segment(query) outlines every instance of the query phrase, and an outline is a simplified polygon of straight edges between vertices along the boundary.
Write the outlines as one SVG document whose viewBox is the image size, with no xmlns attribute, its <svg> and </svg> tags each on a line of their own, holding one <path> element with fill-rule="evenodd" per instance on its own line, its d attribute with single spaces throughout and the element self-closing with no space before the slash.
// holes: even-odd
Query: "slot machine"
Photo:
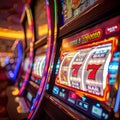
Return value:
<svg viewBox="0 0 120 120">
<path fill-rule="evenodd" d="M 18 76 L 17 81 L 14 86 L 8 87 L 7 91 L 8 101 L 7 108 L 8 114 L 10 119 L 14 120 L 18 119 L 22 119 L 26 118 L 30 109 L 29 102 L 29 100 L 27 96 L 31 96 L 30 95 L 25 93 L 30 91 L 27 88 L 26 90 L 29 79 L 30 74 L 32 67 L 33 58 L 34 46 L 34 29 L 32 16 L 30 6 L 27 4 L 26 3 L 23 14 L 22 15 L 21 21 L 23 25 L 25 34 L 25 48 L 24 53 L 26 53 L 22 56 L 24 56 L 24 59 L 21 66 L 19 75 Z M 11 110 L 12 108 L 12 112 Z"/>
<path fill-rule="evenodd" d="M 26 102 L 29 108 L 28 113 L 30 110 L 32 105 L 35 101 L 35 100 L 39 86 L 41 83 L 41 82 L 43 71 L 45 64 L 45 58 L 46 46 L 42 46 L 44 47 L 41 47 L 37 49 L 36 48 L 35 55 L 35 56 L 33 64 L 32 71 L 30 75 L 30 78 L 27 85 L 23 96 L 24 96 L 24 99 L 26 99 Z"/>
<path fill-rule="evenodd" d="M 119 64 L 120 52 L 118 46 L 119 48 L 119 34 L 116 37 L 115 32 L 119 33 L 119 24 L 117 27 L 117 25 L 120 21 L 120 16 L 117 17 L 109 20 L 100 24 L 95 27 L 86 30 L 67 38 L 63 39 L 62 44 L 60 58 L 60 66 L 58 71 L 59 71 L 56 75 L 55 84 L 53 88 L 53 94 L 54 96 L 68 104 L 77 110 L 78 110 L 86 114 L 86 111 L 89 117 L 95 119 L 109 119 L 111 118 L 111 114 L 113 111 L 113 107 L 116 103 L 115 100 L 118 93 L 119 77 L 117 80 L 117 76 L 119 73 Z M 116 27 L 116 29 L 114 32 L 109 30 L 113 28 Z M 108 34 L 112 35 L 108 37 Z M 83 40 L 83 45 L 82 43 Z"/>
<path fill-rule="evenodd" d="M 112 120 L 120 118 L 120 88 L 119 90 L 120 84 L 120 42 L 119 38 L 120 28 L 120 12 L 119 8 L 120 2 L 117 0 L 116 1 L 110 0 L 111 1 L 105 0 L 63 0 L 57 1 L 58 27 L 58 34 L 56 42 L 56 50 L 54 54 L 54 60 L 53 69 L 52 73 L 48 79 L 50 79 L 48 92 L 45 93 L 42 101 L 39 107 L 39 110 L 37 114 L 39 114 L 39 119 L 61 120 L 67 120 L 65 119 L 74 120 Z"/>
</svg>

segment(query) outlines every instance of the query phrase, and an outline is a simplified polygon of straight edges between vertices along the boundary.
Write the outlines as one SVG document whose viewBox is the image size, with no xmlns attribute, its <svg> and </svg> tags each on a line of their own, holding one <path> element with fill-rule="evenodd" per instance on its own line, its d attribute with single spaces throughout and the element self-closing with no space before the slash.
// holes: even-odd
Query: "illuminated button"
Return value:
<svg viewBox="0 0 120 120">
<path fill-rule="evenodd" d="M 49 88 L 49 84 L 47 82 L 46 89 L 47 91 Z"/>
<path fill-rule="evenodd" d="M 66 96 L 66 94 L 62 92 L 60 92 L 59 95 L 60 97 L 65 98 Z"/>
<path fill-rule="evenodd" d="M 82 100 L 85 101 L 86 99 L 85 95 L 84 97 L 83 95 Z"/>
<path fill-rule="evenodd" d="M 118 72 L 118 68 L 119 64 L 118 62 L 111 62 L 109 65 L 108 72 L 112 74 L 116 74 Z"/>
<path fill-rule="evenodd" d="M 88 103 L 84 102 L 80 100 L 77 100 L 76 105 L 80 108 L 86 111 L 87 111 L 89 106 Z"/>
<path fill-rule="evenodd" d="M 95 106 L 93 106 L 92 109 L 92 114 L 97 117 L 101 118 L 102 114 L 102 109 Z"/>
<path fill-rule="evenodd" d="M 54 94 L 58 95 L 59 91 L 59 87 L 55 86 L 53 88 L 53 94 Z"/>
<path fill-rule="evenodd" d="M 110 85 L 113 85 L 114 84 L 116 79 L 114 78 L 116 77 L 111 78 L 113 77 L 110 77 L 109 82 Z"/>
<path fill-rule="evenodd" d="M 65 88 L 64 90 L 63 87 L 60 91 L 59 96 L 63 98 L 67 97 L 66 96 Z"/>
<path fill-rule="evenodd" d="M 62 89 L 62 92 L 65 92 L 65 89 Z"/>
<path fill-rule="evenodd" d="M 120 29 L 119 25 L 116 25 L 106 28 L 105 32 L 107 35 L 115 32 L 119 31 Z"/>
<path fill-rule="evenodd" d="M 73 104 L 75 104 L 75 99 L 76 101 L 77 95 L 73 92 L 69 92 L 69 96 L 68 101 L 72 103 Z"/>
<path fill-rule="evenodd" d="M 75 104 L 75 100 L 74 100 L 70 98 L 68 98 L 68 101 L 73 104 Z"/>
<path fill-rule="evenodd" d="M 69 97 L 75 100 L 77 97 L 77 96 L 74 92 L 70 92 L 69 95 Z"/>
<path fill-rule="evenodd" d="M 100 104 L 98 103 L 95 105 L 98 107 L 100 107 Z"/>
<path fill-rule="evenodd" d="M 81 102 L 79 102 L 79 106 L 81 106 L 82 108 L 83 104 L 82 102 Z"/>
<path fill-rule="evenodd" d="M 108 119 L 108 114 L 104 113 L 101 115 L 105 118 L 103 119 Z"/>
<path fill-rule="evenodd" d="M 86 109 L 88 109 L 88 104 L 83 104 L 83 107 Z"/>
<path fill-rule="evenodd" d="M 114 57 L 119 57 L 120 56 L 120 52 L 115 52 L 114 55 Z"/>
</svg>

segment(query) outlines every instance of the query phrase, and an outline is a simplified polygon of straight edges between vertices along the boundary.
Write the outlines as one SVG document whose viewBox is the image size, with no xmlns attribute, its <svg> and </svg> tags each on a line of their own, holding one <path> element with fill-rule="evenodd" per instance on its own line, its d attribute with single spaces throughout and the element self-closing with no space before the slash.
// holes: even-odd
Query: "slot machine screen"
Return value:
<svg viewBox="0 0 120 120">
<path fill-rule="evenodd" d="M 95 95 L 103 96 L 104 92 L 104 90 L 106 87 L 106 82 L 108 65 L 110 61 L 110 59 L 111 53 L 110 53 L 112 45 L 113 44 L 109 43 L 107 44 L 101 45 L 91 46 L 87 48 L 76 50 L 78 51 L 73 51 L 67 52 L 67 51 L 62 53 L 63 58 L 61 58 L 61 65 L 59 71 L 58 78 L 59 76 L 59 83 L 70 87 L 90 93 L 94 94 Z M 104 72 L 104 77 L 103 75 Z"/>
<path fill-rule="evenodd" d="M 35 27 L 36 41 L 37 41 L 43 38 L 43 37 L 47 37 L 48 29 L 47 21 L 47 17 L 45 16 L 47 16 L 46 12 L 46 8 L 45 1 L 44 2 L 41 0 L 36 0 L 34 4 L 33 11 L 34 15 L 33 13 L 35 21 Z"/>
<path fill-rule="evenodd" d="M 36 56 L 35 59 L 33 66 L 31 80 L 32 78 L 32 82 L 33 81 L 39 85 L 41 81 L 42 76 L 45 63 L 45 56 Z"/>
<path fill-rule="evenodd" d="M 36 49 L 35 54 L 35 56 L 33 64 L 32 73 L 31 80 L 37 84 L 40 85 L 41 79 L 42 79 L 43 69 L 44 69 L 46 56 L 45 55 L 47 45 L 44 45 Z"/>
<path fill-rule="evenodd" d="M 116 79 L 118 73 L 119 61 L 120 52 L 118 50 L 118 43 L 119 37 L 117 33 L 120 32 L 120 28 L 119 24 L 120 20 L 120 17 L 117 17 L 98 25 L 90 29 L 89 29 L 65 39 L 62 40 L 62 44 L 60 57 L 58 61 L 59 61 L 57 65 L 56 74 L 55 85 L 53 88 L 53 93 L 55 96 L 74 108 L 93 118 L 102 120 L 104 119 L 108 119 L 109 115 L 109 111 L 111 110 L 111 105 L 115 98 L 116 93 L 118 89 L 118 79 Z"/>
<path fill-rule="evenodd" d="M 36 75 L 42 77 L 42 75 L 45 63 L 45 56 L 39 56 L 35 58 L 35 62 L 34 66 L 33 70 L 34 68 L 33 73 Z"/>
<path fill-rule="evenodd" d="M 72 19 L 79 15 L 85 14 L 86 13 L 96 6 L 102 3 L 104 1 L 102 0 L 61 0 L 62 8 L 63 23 L 64 24 L 68 22 Z"/>
</svg>

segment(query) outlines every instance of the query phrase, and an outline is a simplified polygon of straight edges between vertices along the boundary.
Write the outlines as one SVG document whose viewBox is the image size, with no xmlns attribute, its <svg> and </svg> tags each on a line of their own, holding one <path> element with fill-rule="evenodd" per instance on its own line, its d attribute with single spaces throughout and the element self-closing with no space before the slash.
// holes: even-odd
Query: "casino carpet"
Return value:
<svg viewBox="0 0 120 120">
<path fill-rule="evenodd" d="M 6 71 L 5 68 L 0 67 L 0 120 L 9 120 L 7 110 L 7 105 L 8 99 L 6 95 L 6 88 L 11 84 L 9 79 L 8 79 L 6 75 Z"/>
</svg>

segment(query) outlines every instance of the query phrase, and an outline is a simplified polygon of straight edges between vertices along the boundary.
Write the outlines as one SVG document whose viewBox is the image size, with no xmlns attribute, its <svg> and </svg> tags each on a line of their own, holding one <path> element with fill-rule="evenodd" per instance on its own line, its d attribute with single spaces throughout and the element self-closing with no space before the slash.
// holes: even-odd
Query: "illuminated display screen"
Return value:
<svg viewBox="0 0 120 120">
<path fill-rule="evenodd" d="M 38 84 L 40 84 L 43 72 L 45 64 L 45 56 L 36 56 L 35 59 L 33 66 L 32 73 L 31 80 Z"/>
<path fill-rule="evenodd" d="M 109 85 L 107 85 L 108 79 L 107 80 L 108 71 L 108 67 L 111 57 L 112 43 L 110 42 L 110 44 L 108 41 L 110 41 L 112 40 L 110 39 L 117 40 L 117 38 L 111 38 L 107 41 L 108 43 L 102 42 L 94 43 L 97 45 L 89 45 L 89 47 L 83 46 L 81 46 L 86 48 L 75 50 L 77 51 L 62 52 L 61 57 L 61 62 L 57 79 L 56 80 L 56 84 L 61 85 L 63 85 L 68 88 L 69 86 L 72 90 L 74 88 L 75 91 L 78 90 L 86 92 L 86 94 L 91 96 L 91 94 L 101 96 L 106 95 L 109 88 Z"/>
<path fill-rule="evenodd" d="M 55 70 L 56 75 L 55 84 L 52 91 L 54 95 L 74 108 L 84 113 L 91 117 L 95 118 L 99 120 L 104 120 L 108 119 L 109 115 L 109 113 L 108 109 L 111 110 L 111 103 L 113 99 L 116 99 L 116 94 L 118 90 L 118 86 L 119 80 L 115 78 L 117 78 L 118 73 L 120 52 L 118 48 L 119 48 L 119 38 L 120 26 L 119 21 L 120 23 L 120 18 L 119 16 L 115 18 L 114 18 L 96 26 L 92 28 L 62 40 L 61 52 L 56 67 L 56 72 Z M 104 104 L 105 107 L 101 106 Z"/>
<path fill-rule="evenodd" d="M 39 85 L 41 81 L 43 74 L 43 72 L 45 64 L 46 56 L 45 57 L 46 49 L 47 45 L 44 45 L 36 49 L 35 54 L 35 56 L 33 65 L 32 72 L 31 80 Z"/>
<path fill-rule="evenodd" d="M 36 56 L 34 65 L 33 70 L 33 74 L 37 75 L 38 76 L 42 77 L 42 75 L 45 63 L 45 56 L 40 56 L 38 57 L 37 58 Z"/>
<path fill-rule="evenodd" d="M 47 21 L 47 17 L 45 16 L 47 16 L 46 12 L 46 8 L 45 1 L 41 0 L 36 0 L 34 7 L 34 11 L 35 23 L 36 39 L 37 40 L 39 40 L 45 36 L 47 36 L 48 30 Z"/>
<path fill-rule="evenodd" d="M 97 4 L 97 5 L 101 3 L 103 0 L 61 0 L 62 7 L 63 19 L 63 24 L 69 21 L 73 18 L 79 15 L 80 14 L 84 13 L 91 9 L 92 9 L 93 6 L 93 9 L 96 4 Z"/>
</svg>

